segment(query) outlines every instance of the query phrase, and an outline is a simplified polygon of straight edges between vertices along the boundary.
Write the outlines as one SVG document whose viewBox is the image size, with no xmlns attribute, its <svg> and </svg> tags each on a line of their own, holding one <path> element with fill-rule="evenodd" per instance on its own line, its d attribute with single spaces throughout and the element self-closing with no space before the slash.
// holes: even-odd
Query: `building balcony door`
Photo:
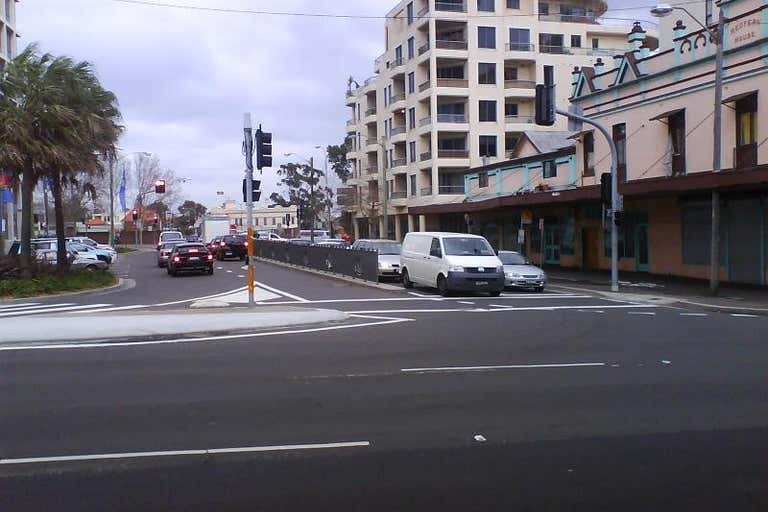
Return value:
<svg viewBox="0 0 768 512">
<path fill-rule="evenodd" d="M 582 233 L 582 260 L 584 269 L 599 269 L 599 252 L 600 248 L 599 241 L 599 233 L 597 228 L 589 227 L 591 228 L 583 228 Z"/>
<path fill-rule="evenodd" d="M 638 224 L 635 228 L 635 244 L 636 266 L 636 270 L 642 272 L 649 272 L 649 267 L 648 224 Z"/>
<path fill-rule="evenodd" d="M 550 226 L 544 225 L 544 261 L 548 264 L 555 264 L 559 265 L 560 261 L 560 230 L 559 226 Z"/>
</svg>

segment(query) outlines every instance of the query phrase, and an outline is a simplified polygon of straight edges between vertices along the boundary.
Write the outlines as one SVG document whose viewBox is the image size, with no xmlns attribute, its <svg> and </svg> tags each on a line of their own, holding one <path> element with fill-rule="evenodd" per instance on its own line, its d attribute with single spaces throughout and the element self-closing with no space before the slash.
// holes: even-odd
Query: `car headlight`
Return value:
<svg viewBox="0 0 768 512">
<path fill-rule="evenodd" d="M 508 277 L 515 278 L 521 278 L 521 275 L 519 273 L 515 273 L 514 272 L 507 274 Z"/>
<path fill-rule="evenodd" d="M 465 271 L 464 267 L 460 266 L 449 266 L 448 271 L 451 272 L 463 272 Z"/>
</svg>

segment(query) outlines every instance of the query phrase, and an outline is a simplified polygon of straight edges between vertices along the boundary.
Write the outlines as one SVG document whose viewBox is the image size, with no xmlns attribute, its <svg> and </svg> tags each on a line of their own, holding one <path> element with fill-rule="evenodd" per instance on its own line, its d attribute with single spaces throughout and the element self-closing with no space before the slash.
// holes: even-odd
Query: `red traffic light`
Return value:
<svg viewBox="0 0 768 512">
<path fill-rule="evenodd" d="M 155 193 L 162 194 L 160 193 L 165 193 L 165 190 L 166 184 L 165 180 L 160 179 L 155 181 Z"/>
<path fill-rule="evenodd" d="M 159 220 L 159 219 L 157 215 L 155 215 L 153 220 L 154 222 L 154 224 L 158 224 Z"/>
<path fill-rule="evenodd" d="M 132 216 L 134 222 L 135 221 L 138 219 L 138 212 L 135 208 L 132 212 Z"/>
</svg>

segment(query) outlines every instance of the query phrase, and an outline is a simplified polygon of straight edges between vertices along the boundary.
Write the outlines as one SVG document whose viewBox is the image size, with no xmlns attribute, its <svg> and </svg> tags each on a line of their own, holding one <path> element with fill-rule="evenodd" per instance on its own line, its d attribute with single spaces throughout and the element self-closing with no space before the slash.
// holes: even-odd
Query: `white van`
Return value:
<svg viewBox="0 0 768 512">
<path fill-rule="evenodd" d="M 406 234 L 400 256 L 402 281 L 405 288 L 410 288 L 415 284 L 437 288 L 443 296 L 453 291 L 483 291 L 497 297 L 504 288 L 505 277 L 502 264 L 486 239 L 480 236 L 467 234 L 438 232 L 411 232 Z"/>
</svg>

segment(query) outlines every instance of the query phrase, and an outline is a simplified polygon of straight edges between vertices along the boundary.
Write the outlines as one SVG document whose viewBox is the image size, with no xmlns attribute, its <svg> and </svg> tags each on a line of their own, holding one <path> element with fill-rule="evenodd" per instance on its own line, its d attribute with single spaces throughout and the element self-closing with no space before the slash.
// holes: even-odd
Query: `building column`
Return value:
<svg viewBox="0 0 768 512">
<path fill-rule="evenodd" d="M 395 223 L 395 240 L 397 241 L 401 241 L 403 236 L 402 233 L 401 219 L 401 215 L 394 215 Z"/>
<path fill-rule="evenodd" d="M 379 228 L 378 235 L 379 238 L 383 237 L 383 233 L 385 232 L 385 223 L 388 219 L 385 216 L 381 215 L 378 220 L 379 224 Z"/>
<path fill-rule="evenodd" d="M 360 238 L 359 221 L 359 219 L 353 217 L 352 220 L 353 225 L 354 239 L 356 240 Z"/>
<path fill-rule="evenodd" d="M 408 228 L 409 232 L 411 232 L 415 231 L 415 224 L 414 215 L 408 214 L 410 215 L 407 215 L 408 224 Z"/>
<path fill-rule="evenodd" d="M 423 215 L 419 215 L 419 231 L 421 232 L 425 232 L 426 230 L 426 216 L 422 214 Z"/>
</svg>

